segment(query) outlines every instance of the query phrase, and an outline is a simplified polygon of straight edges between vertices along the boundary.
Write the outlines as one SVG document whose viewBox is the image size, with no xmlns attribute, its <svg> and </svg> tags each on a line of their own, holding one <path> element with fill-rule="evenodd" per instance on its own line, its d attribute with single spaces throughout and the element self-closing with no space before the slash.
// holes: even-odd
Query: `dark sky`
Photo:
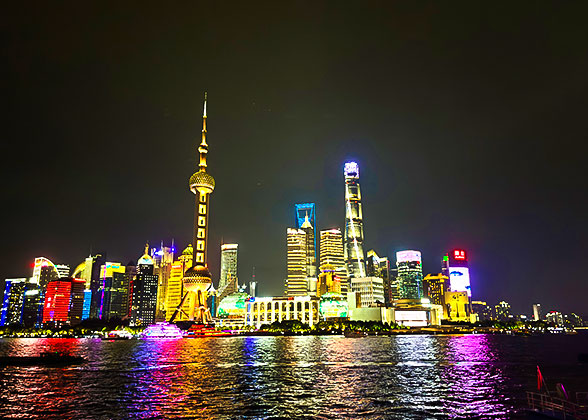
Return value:
<svg viewBox="0 0 588 420">
<path fill-rule="evenodd" d="M 106 252 L 110 261 L 138 260 L 145 242 L 175 241 L 181 249 L 190 241 L 194 200 L 186 182 L 196 167 L 196 146 L 200 136 L 203 92 L 208 91 L 209 170 L 218 183 L 211 202 L 211 250 L 218 250 L 220 241 L 239 243 L 239 280 L 248 281 L 255 264 L 261 294 L 281 294 L 286 264 L 286 228 L 294 225 L 293 203 L 316 201 L 318 229 L 344 225 L 343 162 L 352 158 L 360 164 L 366 248 L 391 257 L 396 250 L 417 249 L 423 252 L 425 272 L 438 272 L 442 255 L 455 246 L 469 251 L 474 298 L 494 304 L 505 298 L 519 312 L 530 312 L 530 304 L 541 301 L 545 308 L 588 314 L 586 266 L 588 251 L 586 144 L 588 129 L 588 2 L 391 2 L 323 3 L 298 1 L 286 7 L 283 2 L 188 2 L 179 4 L 132 2 L 12 3 L 5 5 L 1 19 L 2 95 L 4 106 L 2 128 L 3 213 L 1 278 L 30 275 L 30 263 L 39 255 L 75 266 L 92 250 Z M 210 252 L 210 268 L 218 280 L 219 251 Z"/>
</svg>

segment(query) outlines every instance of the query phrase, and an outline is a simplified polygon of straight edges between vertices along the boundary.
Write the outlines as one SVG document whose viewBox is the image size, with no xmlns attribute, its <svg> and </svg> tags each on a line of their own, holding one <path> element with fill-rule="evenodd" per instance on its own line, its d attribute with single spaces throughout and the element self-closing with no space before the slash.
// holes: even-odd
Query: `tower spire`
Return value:
<svg viewBox="0 0 588 420">
<path fill-rule="evenodd" d="M 205 172 L 207 165 L 206 156 L 208 152 L 208 146 L 206 141 L 207 127 L 206 129 L 207 113 L 206 109 L 207 105 L 207 92 L 205 92 L 204 99 L 203 123 L 202 133 L 202 137 L 201 142 L 198 149 L 199 155 L 199 167 L 201 171 Z"/>
</svg>

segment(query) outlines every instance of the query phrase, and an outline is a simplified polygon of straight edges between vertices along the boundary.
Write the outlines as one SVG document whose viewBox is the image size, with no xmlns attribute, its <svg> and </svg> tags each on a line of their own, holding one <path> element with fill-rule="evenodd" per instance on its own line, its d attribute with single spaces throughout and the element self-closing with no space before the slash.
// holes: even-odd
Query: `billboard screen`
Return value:
<svg viewBox="0 0 588 420">
<path fill-rule="evenodd" d="M 407 250 L 405 251 L 401 251 L 396 253 L 396 257 L 397 263 L 408 262 L 415 262 L 413 261 L 421 262 L 421 251 Z"/>
<path fill-rule="evenodd" d="M 466 267 L 449 267 L 450 287 L 450 291 L 455 292 L 466 292 L 471 298 L 471 289 L 469 273 L 469 269 Z"/>
</svg>

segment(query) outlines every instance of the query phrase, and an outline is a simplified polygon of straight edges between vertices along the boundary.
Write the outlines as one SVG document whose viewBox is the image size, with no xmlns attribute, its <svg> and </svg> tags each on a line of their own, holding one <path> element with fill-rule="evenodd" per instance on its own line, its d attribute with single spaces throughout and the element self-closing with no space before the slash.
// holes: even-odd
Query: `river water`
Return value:
<svg viewBox="0 0 588 420">
<path fill-rule="evenodd" d="M 0 418 L 118 418 L 122 419 L 183 418 L 224 419 L 315 418 L 319 419 L 360 418 L 376 419 L 523 418 L 525 391 L 536 389 L 536 366 L 540 364 L 543 375 L 551 387 L 561 381 L 569 391 L 588 390 L 588 365 L 577 363 L 578 352 L 588 352 L 588 334 L 526 337 L 499 335 L 434 336 L 430 335 L 354 338 L 335 336 L 256 337 L 223 337 L 206 339 L 103 341 L 96 339 L 0 339 L 0 355 L 35 355 L 48 350 L 64 351 L 87 358 L 88 362 L 78 367 L 0 367 Z"/>
</svg>

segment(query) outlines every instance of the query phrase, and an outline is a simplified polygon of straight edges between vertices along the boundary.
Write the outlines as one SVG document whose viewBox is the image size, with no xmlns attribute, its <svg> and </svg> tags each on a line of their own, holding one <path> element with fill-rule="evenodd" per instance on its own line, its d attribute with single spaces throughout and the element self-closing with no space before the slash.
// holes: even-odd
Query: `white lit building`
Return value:
<svg viewBox="0 0 588 420">
<path fill-rule="evenodd" d="M 229 282 L 229 281 L 237 277 L 238 279 L 237 268 L 238 244 L 221 244 L 221 265 L 219 282 L 218 289 L 220 292 Z"/>
<path fill-rule="evenodd" d="M 245 324 L 259 329 L 262 324 L 268 324 L 288 320 L 298 320 L 311 326 L 319 322 L 319 298 L 312 296 L 290 296 L 288 297 L 251 297 L 246 303 L 246 313 Z"/>
<path fill-rule="evenodd" d="M 351 291 L 359 293 L 361 305 L 361 307 L 377 306 L 377 302 L 384 304 L 384 286 L 383 279 L 376 277 L 363 277 L 361 278 L 351 278 Z"/>
</svg>

